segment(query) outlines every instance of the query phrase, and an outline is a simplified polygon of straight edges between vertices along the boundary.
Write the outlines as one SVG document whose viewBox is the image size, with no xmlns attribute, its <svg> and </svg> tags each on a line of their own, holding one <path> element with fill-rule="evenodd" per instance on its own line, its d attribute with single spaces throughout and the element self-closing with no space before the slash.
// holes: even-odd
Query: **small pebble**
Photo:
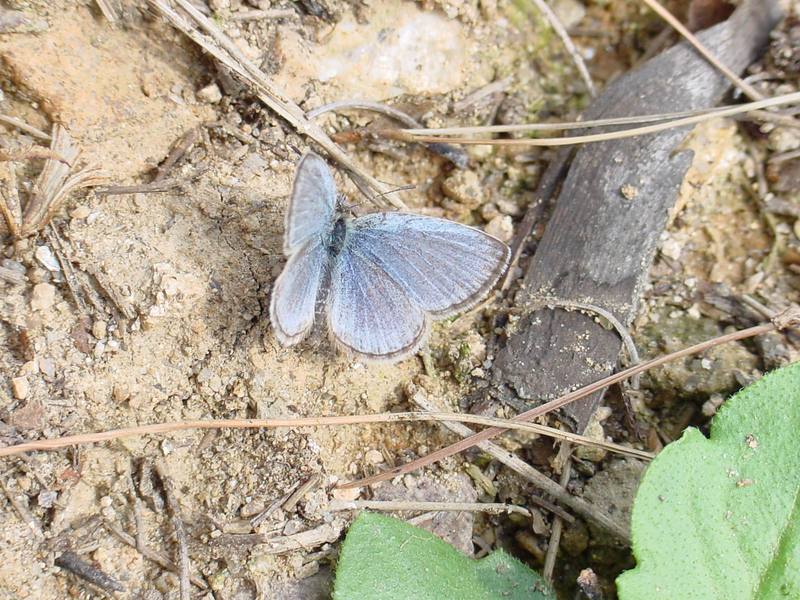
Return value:
<svg viewBox="0 0 800 600">
<path fill-rule="evenodd" d="M 26 274 L 26 270 L 25 266 L 21 263 L 17 261 L 7 258 L 0 261 L 0 265 L 6 268 L 14 271 L 24 275 Z M 13 247 L 10 247 L 12 251 L 13 253 Z"/>
<path fill-rule="evenodd" d="M 196 94 L 197 97 L 200 101 L 211 104 L 216 104 L 222 100 L 222 94 L 219 87 L 216 83 L 212 83 L 200 89 Z"/>
<path fill-rule="evenodd" d="M 27 398 L 30 392 L 30 385 L 26 377 L 16 377 L 11 380 L 12 391 L 15 398 L 22 400 Z"/>
<path fill-rule="evenodd" d="M 60 264 L 48 246 L 38 246 L 35 252 L 35 256 L 38 262 L 48 270 L 52 272 L 59 272 L 61 269 Z"/>
<path fill-rule="evenodd" d="M 552 11 L 557 14 L 558 19 L 564 28 L 568 29 L 573 27 L 579 23 L 584 17 L 587 11 L 585 5 L 577 0 L 556 0 L 552 5 Z"/>
<path fill-rule="evenodd" d="M 293 535 L 303 530 L 304 526 L 302 520 L 298 519 L 290 519 L 286 524 L 283 529 L 283 534 L 288 536 L 289 535 Z"/>
<path fill-rule="evenodd" d="M 620 189 L 620 193 L 628 200 L 634 200 L 638 196 L 639 190 L 634 186 L 630 184 L 623 184 Z"/>
<path fill-rule="evenodd" d="M 481 206 L 480 211 L 481 217 L 487 222 L 491 221 L 494 218 L 500 214 L 498 206 L 493 203 L 489 202 Z"/>
<path fill-rule="evenodd" d="M 130 392 L 127 387 L 123 384 L 115 384 L 112 391 L 112 396 L 117 403 L 122 403 L 126 401 L 130 398 Z"/>
<path fill-rule="evenodd" d="M 502 214 L 513 216 L 517 216 L 521 214 L 521 210 L 518 204 L 512 200 L 504 198 L 497 201 L 496 205 L 499 210 Z"/>
<path fill-rule="evenodd" d="M 92 326 L 92 335 L 97 339 L 105 339 L 107 332 L 107 323 L 103 320 L 95 320 Z"/>
<path fill-rule="evenodd" d="M 58 492 L 50 490 L 46 490 L 39 493 L 37 497 L 37 502 L 40 507 L 47 509 L 52 508 L 56 501 L 58 496 Z"/>
<path fill-rule="evenodd" d="M 664 240 L 660 249 L 663 255 L 674 260 L 679 260 L 683 249 L 683 245 L 676 240 L 671 238 L 668 238 Z"/>
<path fill-rule="evenodd" d="M 382 464 L 385 460 L 381 452 L 373 449 L 366 452 L 365 457 L 367 462 L 373 465 L 377 465 Z"/>
<path fill-rule="evenodd" d="M 113 502 L 111 497 L 109 496 L 104 496 L 100 499 L 100 503 L 101 507 L 105 508 L 111 506 Z"/>
<path fill-rule="evenodd" d="M 485 202 L 485 199 L 478 175 L 474 171 L 456 170 L 442 182 L 442 190 L 445 195 L 458 203 L 470 208 L 476 208 Z"/>
<path fill-rule="evenodd" d="M 334 499 L 342 501 L 354 501 L 360 496 L 361 492 L 361 488 L 346 488 L 342 489 L 334 488 L 331 494 Z"/>
<path fill-rule="evenodd" d="M 510 241 L 513 236 L 513 223 L 511 217 L 507 215 L 498 215 L 491 220 L 485 227 L 485 232 L 499 239 L 504 242 Z"/>
<path fill-rule="evenodd" d="M 212 10 L 212 11 L 217 12 L 229 10 L 231 6 L 230 0 L 209 0 L 208 4 Z"/>
<path fill-rule="evenodd" d="M 32 310 L 39 311 L 44 311 L 50 309 L 55 302 L 55 294 L 56 290 L 54 286 L 48 283 L 40 283 L 35 285 L 32 292 L 30 304 Z"/>
<path fill-rule="evenodd" d="M 712 394 L 708 400 L 702 405 L 702 411 L 703 415 L 710 418 L 715 415 L 720 406 L 724 403 L 725 397 L 720 394 Z"/>
<path fill-rule="evenodd" d="M 90 208 L 84 205 L 82 205 L 77 207 L 69 213 L 71 218 L 76 219 L 86 219 L 91 212 Z"/>
<path fill-rule="evenodd" d="M 255 516 L 264 511 L 266 507 L 264 501 L 256 499 L 249 502 L 242 506 L 240 510 L 240 516 L 243 518 L 248 519 Z"/>
<path fill-rule="evenodd" d="M 168 456 L 174 449 L 174 445 L 171 440 L 166 439 L 161 442 L 161 449 L 164 456 Z"/>
<path fill-rule="evenodd" d="M 19 376 L 36 375 L 39 371 L 37 362 L 32 360 L 33 361 L 28 361 L 23 364 L 19 372 Z"/>
<path fill-rule="evenodd" d="M 172 276 L 164 277 L 161 284 L 166 297 L 174 297 L 181 291 L 180 284 L 177 278 Z"/>
<path fill-rule="evenodd" d="M 39 370 L 47 377 L 52 378 L 55 376 L 55 363 L 53 359 L 49 358 L 40 358 L 38 361 Z"/>
</svg>

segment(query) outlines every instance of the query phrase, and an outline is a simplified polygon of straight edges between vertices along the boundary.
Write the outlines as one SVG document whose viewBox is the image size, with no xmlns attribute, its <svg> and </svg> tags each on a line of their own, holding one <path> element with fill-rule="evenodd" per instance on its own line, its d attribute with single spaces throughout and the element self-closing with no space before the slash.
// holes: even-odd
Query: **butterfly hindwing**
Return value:
<svg viewBox="0 0 800 600">
<path fill-rule="evenodd" d="M 353 245 L 346 244 L 339 256 L 333 269 L 328 301 L 328 325 L 335 342 L 346 350 L 368 360 L 398 360 L 416 350 L 426 335 L 428 328 L 428 320 L 424 311 L 413 303 L 400 284 L 390 277 L 373 262 L 361 255 Z"/>
<path fill-rule="evenodd" d="M 504 243 L 481 231 L 449 220 L 404 213 L 373 213 L 351 221 L 348 244 L 397 282 L 416 305 L 436 318 L 445 318 L 471 307 L 487 295 L 507 266 L 510 252 Z"/>
<path fill-rule="evenodd" d="M 274 286 L 270 303 L 270 319 L 279 342 L 285 346 L 293 345 L 301 341 L 310 331 L 314 323 L 316 303 L 325 273 L 330 260 L 326 248 L 320 243 L 312 240 L 296 250 L 291 256 Z"/>
</svg>

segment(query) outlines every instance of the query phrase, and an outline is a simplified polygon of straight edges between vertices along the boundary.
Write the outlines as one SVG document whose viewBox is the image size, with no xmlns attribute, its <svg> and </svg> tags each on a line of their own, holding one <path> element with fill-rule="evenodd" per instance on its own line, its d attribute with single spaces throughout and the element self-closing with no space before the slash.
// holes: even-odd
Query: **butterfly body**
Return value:
<svg viewBox="0 0 800 600">
<path fill-rule="evenodd" d="M 343 248 L 347 234 L 348 224 L 347 220 L 344 216 L 340 216 L 335 220 L 333 229 L 328 239 L 323 241 L 323 243 L 327 242 L 328 252 L 332 260 L 336 261 Z"/>
<path fill-rule="evenodd" d="M 469 308 L 485 297 L 508 265 L 509 251 L 506 245 L 481 231 L 447 220 L 408 213 L 384 212 L 349 218 L 339 210 L 333 178 L 325 162 L 318 155 L 306 154 L 299 164 L 287 218 L 284 251 L 289 259 L 274 288 L 270 304 L 270 316 L 278 341 L 287 347 L 304 339 L 323 312 L 331 338 L 337 347 L 366 360 L 399 360 L 416 351 L 426 338 L 432 320 L 445 318 Z"/>
</svg>

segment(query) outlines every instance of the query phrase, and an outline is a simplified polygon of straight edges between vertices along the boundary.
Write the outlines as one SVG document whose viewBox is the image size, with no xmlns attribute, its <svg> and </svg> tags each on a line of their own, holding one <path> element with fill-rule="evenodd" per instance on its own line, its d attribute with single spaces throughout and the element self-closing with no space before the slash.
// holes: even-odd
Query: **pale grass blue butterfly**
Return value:
<svg viewBox="0 0 800 600">
<path fill-rule="evenodd" d="M 468 309 L 485 298 L 509 264 L 510 251 L 506 244 L 480 230 L 444 219 L 399 212 L 379 212 L 353 218 L 345 216 L 338 202 L 334 179 L 328 165 L 316 154 L 308 153 L 299 161 L 286 218 L 284 252 L 288 260 L 273 289 L 270 305 L 270 318 L 278 341 L 286 347 L 300 342 L 308 335 L 317 319 L 325 319 L 331 339 L 338 348 L 366 360 L 398 361 L 415 352 L 425 340 L 432 320 L 443 319 Z"/>
</svg>

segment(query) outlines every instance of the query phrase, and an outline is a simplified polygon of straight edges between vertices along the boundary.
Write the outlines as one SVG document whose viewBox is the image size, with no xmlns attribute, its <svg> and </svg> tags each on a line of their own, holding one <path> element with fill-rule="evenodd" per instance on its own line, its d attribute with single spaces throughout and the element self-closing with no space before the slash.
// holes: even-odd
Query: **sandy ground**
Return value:
<svg viewBox="0 0 800 600">
<path fill-rule="evenodd" d="M 54 233 L 0 245 L 4 266 L 25 273 L 23 285 L 0 282 L 0 439 L 4 443 L 140 424 L 185 419 L 369 413 L 406 407 L 410 386 L 419 386 L 452 407 L 484 376 L 487 326 L 496 304 L 436 326 L 428 352 L 437 375 L 426 374 L 417 356 L 394 366 L 365 365 L 337 355 L 318 339 L 292 350 L 281 349 L 270 330 L 266 311 L 271 285 L 282 267 L 283 216 L 296 162 L 309 143 L 253 99 L 182 36 L 144 11 L 127 8 L 116 25 L 109 25 L 93 4 L 32 2 L 19 6 L 28 21 L 0 37 L 1 110 L 47 132 L 55 121 L 65 125 L 82 150 L 81 162 L 101 166 L 112 184 L 142 184 L 188 132 L 196 131 L 194 143 L 165 177 L 177 184 L 167 192 L 101 196 L 90 190 L 74 194 L 53 221 Z M 177 578 L 110 533 L 103 521 L 134 535 L 136 510 L 141 514 L 141 535 L 149 549 L 175 557 L 174 534 L 152 468 L 158 462 L 174 485 L 188 533 L 193 568 L 215 598 L 313 597 L 352 515 L 327 509 L 335 482 L 370 473 L 441 445 L 450 438 L 431 425 L 387 425 L 310 430 L 194 432 L 135 438 L 2 462 L 3 504 L 0 513 L 0 598 L 100 597 L 98 591 L 53 565 L 66 548 L 118 579 L 128 589 L 118 598 L 176 598 Z M 419 4 L 381 0 L 367 3 L 329 3 L 339 22 L 297 15 L 278 20 L 235 20 L 235 15 L 255 7 L 239 2 L 210 2 L 224 31 L 306 110 L 344 97 L 392 101 L 429 125 L 519 121 L 552 114 L 566 118 L 585 100 L 578 79 L 545 26 L 502 2 Z M 643 332 L 660 320 L 701 319 L 689 279 L 722 282 L 746 291 L 767 290 L 770 298 L 796 297 L 795 281 L 783 270 L 763 276 L 762 261 L 771 248 L 772 231 L 742 187 L 757 166 L 733 123 L 718 123 L 697 133 L 698 159 L 653 278 L 670 284 L 669 292 L 652 294 L 637 325 Z M 508 238 L 531 196 L 546 153 L 525 154 L 469 148 L 472 168 L 456 172 L 424 149 L 374 142 L 349 148 L 376 178 L 399 185 L 417 185 L 404 199 L 413 209 L 461 220 Z M 460 460 L 448 460 L 426 478 L 408 477 L 385 491 L 386 498 L 473 499 L 486 493 L 463 473 Z M 581 43 L 601 81 L 628 67 L 627 57 L 609 49 L 611 42 L 589 36 Z M 652 20 L 630 30 L 617 25 L 626 17 L 593 8 L 581 24 L 598 27 L 616 22 L 612 40 L 646 38 Z M 315 483 L 294 506 L 276 508 L 254 526 L 251 520 L 310 477 Z M 24 195 L 42 162 L 0 163 L 3 182 L 13 167 Z M 369 124 L 375 115 L 324 116 L 330 132 Z M 469 552 L 471 519 L 438 528 Z M 762 366 L 757 356 L 739 345 L 730 358 L 750 377 Z M 62 252 L 76 272 L 76 299 L 53 256 L 56 234 Z M 5 150 L 32 145 L 33 138 L 8 129 L 0 134 Z M 536 565 L 547 529 L 536 543 L 510 541 Z M 525 487 L 499 478 L 505 499 L 524 499 Z M 657 404 L 638 406 L 640 413 L 655 420 L 662 406 L 675 406 L 661 395 Z M 476 97 L 469 94 L 508 77 L 503 93 Z M 725 379 L 692 406 L 742 383 Z M 348 180 L 338 179 L 352 201 L 363 203 Z M 305 578 L 311 588 L 280 587 L 282 582 Z M 658 351 L 655 334 L 641 338 L 644 346 Z M 683 403 L 667 419 L 684 419 Z M 255 545 L 253 534 L 275 538 Z M 481 519 L 485 538 L 493 522 Z M 378 64 L 377 47 L 390 57 Z M 36 532 L 19 515 L 27 512 Z"/>
</svg>

